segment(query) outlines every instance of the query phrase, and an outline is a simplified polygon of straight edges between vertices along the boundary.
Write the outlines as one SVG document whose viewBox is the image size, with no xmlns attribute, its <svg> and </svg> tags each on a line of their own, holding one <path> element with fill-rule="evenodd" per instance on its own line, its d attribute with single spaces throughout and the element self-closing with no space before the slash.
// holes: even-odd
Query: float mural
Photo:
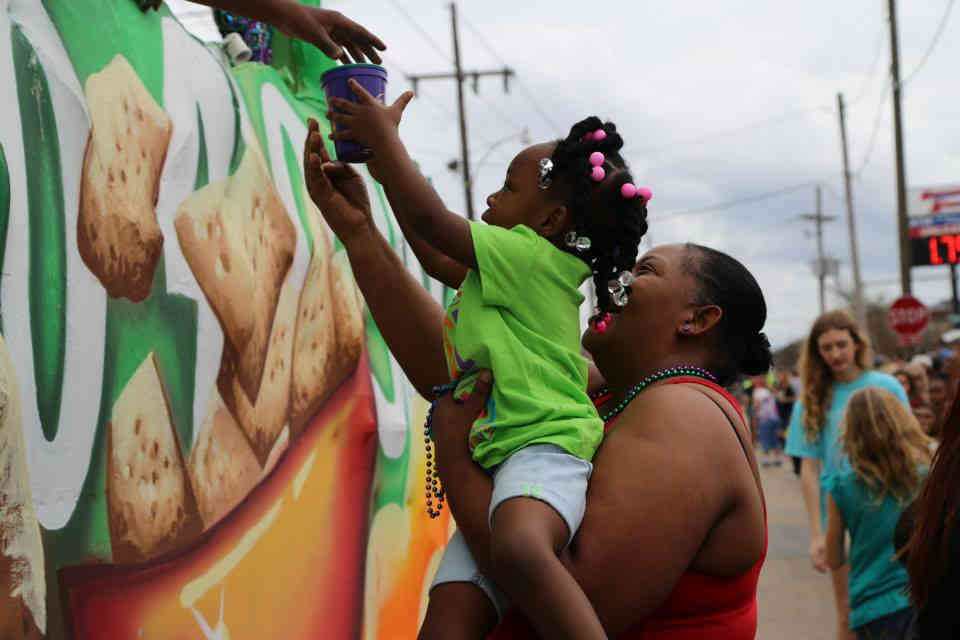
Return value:
<svg viewBox="0 0 960 640">
<path fill-rule="evenodd" d="M 425 592 L 452 526 L 447 516 L 432 522 L 423 511 L 423 440 L 411 437 L 425 410 L 381 339 L 354 282 L 345 253 L 306 194 L 300 163 L 306 120 L 326 111 L 318 77 L 334 63 L 311 47 L 276 36 L 272 66 L 248 63 L 232 67 L 217 47 L 192 38 L 168 11 L 141 13 L 133 0 L 0 0 L 0 295 L 0 638 L 413 638 L 425 607 Z M 379 187 L 368 177 L 378 226 L 424 286 L 432 286 L 403 244 Z"/>
</svg>

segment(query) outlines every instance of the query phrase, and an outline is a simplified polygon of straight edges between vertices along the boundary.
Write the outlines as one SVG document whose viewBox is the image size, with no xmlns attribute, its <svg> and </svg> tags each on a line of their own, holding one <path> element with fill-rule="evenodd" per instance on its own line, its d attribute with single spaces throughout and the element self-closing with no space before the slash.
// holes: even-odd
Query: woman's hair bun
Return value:
<svg viewBox="0 0 960 640">
<path fill-rule="evenodd" d="M 749 338 L 746 344 L 739 368 L 743 372 L 750 375 L 758 375 L 767 372 L 771 367 L 773 360 L 770 343 L 767 337 L 762 331 Z"/>
</svg>

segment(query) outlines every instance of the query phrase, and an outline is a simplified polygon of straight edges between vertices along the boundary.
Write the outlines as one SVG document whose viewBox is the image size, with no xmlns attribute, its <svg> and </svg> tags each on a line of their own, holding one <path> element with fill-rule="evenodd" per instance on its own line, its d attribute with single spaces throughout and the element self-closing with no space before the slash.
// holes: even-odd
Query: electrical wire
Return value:
<svg viewBox="0 0 960 640">
<path fill-rule="evenodd" d="M 855 97 L 848 103 L 852 105 L 860 102 L 865 97 L 870 84 L 877 72 L 884 48 L 885 33 L 881 28 L 875 49 L 875 54 L 872 62 L 870 66 L 870 70 L 864 79 L 859 90 L 856 92 Z"/>
<path fill-rule="evenodd" d="M 741 204 L 748 204 L 765 200 L 813 186 L 815 186 L 821 181 L 807 181 L 805 182 L 793 185 L 772 191 L 727 201 L 720 202 L 705 206 L 676 211 L 669 212 L 662 214 L 649 216 L 651 221 L 659 221 L 682 216 L 692 215 L 725 210 Z"/>
<path fill-rule="evenodd" d="M 865 154 L 858 168 L 852 175 L 859 178 L 862 173 L 871 160 L 876 141 L 885 112 L 886 102 L 886 98 L 892 86 L 892 82 L 888 82 L 885 87 L 881 98 L 878 110 Z"/>
<path fill-rule="evenodd" d="M 452 56 L 439 45 L 434 39 L 409 13 L 397 0 L 390 0 L 392 4 L 395 8 L 414 29 L 422 36 L 425 41 L 447 61 L 452 63 Z"/>
<path fill-rule="evenodd" d="M 518 76 L 514 76 L 516 84 L 534 109 L 555 134 L 563 133 L 566 130 L 555 122 L 541 106 L 527 86 Z M 463 17 L 461 12 L 461 18 L 464 23 L 477 39 L 483 47 L 487 49 L 498 61 L 506 67 L 510 65 L 500 56 L 498 52 L 471 22 Z"/>
<path fill-rule="evenodd" d="M 635 153 L 646 154 L 651 154 L 670 149 L 677 149 L 697 145 L 712 140 L 754 129 L 760 128 L 810 114 L 817 111 L 833 112 L 833 105 L 823 105 L 797 110 L 793 110 L 779 116 L 757 120 L 732 128 L 718 131 L 698 137 L 644 149 L 635 150 Z"/>
<path fill-rule="evenodd" d="M 952 11 L 955 0 L 948 0 L 948 2 L 943 15 L 931 41 L 920 61 L 907 77 L 899 82 L 901 87 L 909 83 L 913 78 L 924 66 L 930 57 L 937 45 L 943 33 Z"/>
</svg>

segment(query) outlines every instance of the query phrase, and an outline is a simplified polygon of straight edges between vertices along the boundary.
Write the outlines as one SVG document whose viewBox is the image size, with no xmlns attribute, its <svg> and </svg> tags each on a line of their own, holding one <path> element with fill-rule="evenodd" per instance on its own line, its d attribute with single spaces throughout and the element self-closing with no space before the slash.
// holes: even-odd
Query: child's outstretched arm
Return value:
<svg viewBox="0 0 960 640">
<path fill-rule="evenodd" d="M 331 121 L 341 126 L 341 130 L 331 135 L 332 139 L 352 139 L 372 148 L 375 157 L 368 163 L 372 172 L 384 187 L 394 211 L 401 223 L 406 225 L 428 244 L 467 268 L 476 268 L 476 260 L 471 233 L 466 219 L 448 210 L 439 196 L 419 171 L 407 152 L 398 135 L 397 127 L 402 111 L 412 96 L 404 93 L 390 108 L 382 104 L 351 79 L 350 85 L 361 104 L 331 97 L 329 104 L 338 111 L 330 114 Z"/>
</svg>

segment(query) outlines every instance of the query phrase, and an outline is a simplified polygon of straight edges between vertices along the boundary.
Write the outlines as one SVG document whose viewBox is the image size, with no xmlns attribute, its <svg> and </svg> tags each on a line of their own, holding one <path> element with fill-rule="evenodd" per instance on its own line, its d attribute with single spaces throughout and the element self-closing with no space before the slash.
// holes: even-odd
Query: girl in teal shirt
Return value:
<svg viewBox="0 0 960 640">
<path fill-rule="evenodd" d="M 909 409 L 892 393 L 878 387 L 859 389 L 850 397 L 839 445 L 849 461 L 849 468 L 825 475 L 822 482 L 827 498 L 827 522 L 826 549 L 827 561 L 832 571 L 844 570 L 849 562 L 849 626 L 856 634 L 857 640 L 895 640 L 906 639 L 913 614 L 905 589 L 908 583 L 907 572 L 895 556 L 893 533 L 904 507 L 910 503 L 918 492 L 930 461 L 929 441 Z M 844 555 L 845 531 L 851 533 L 849 560 Z"/>
</svg>

